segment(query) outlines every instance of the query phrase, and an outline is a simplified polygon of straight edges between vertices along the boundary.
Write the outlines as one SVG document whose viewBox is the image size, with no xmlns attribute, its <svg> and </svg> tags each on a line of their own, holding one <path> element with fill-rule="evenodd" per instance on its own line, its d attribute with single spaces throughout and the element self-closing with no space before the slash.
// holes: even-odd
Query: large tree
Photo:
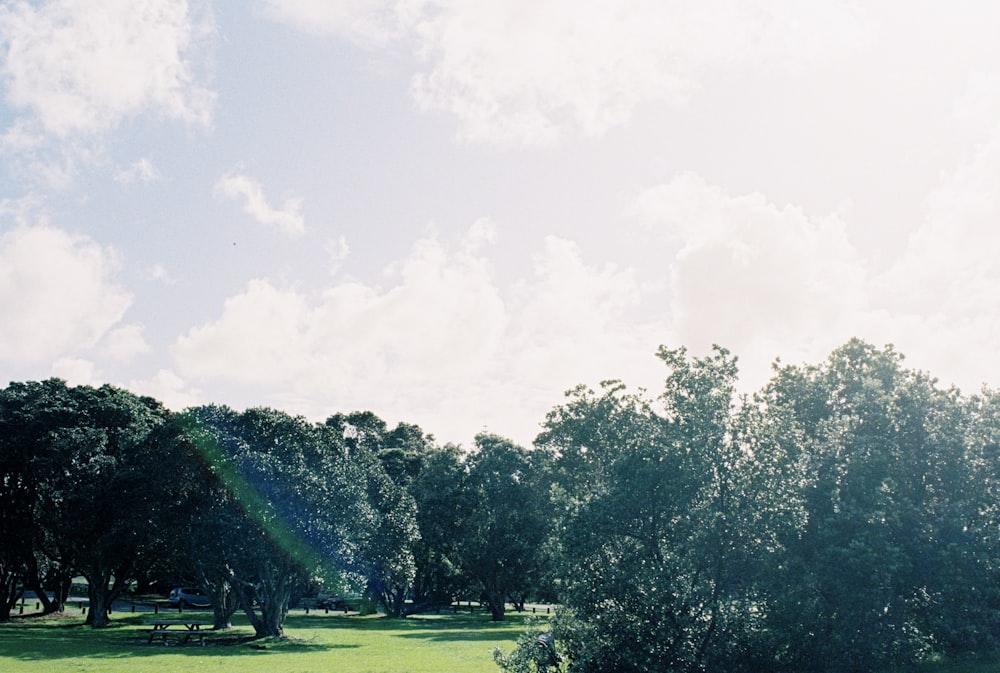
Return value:
<svg viewBox="0 0 1000 673">
<path fill-rule="evenodd" d="M 367 468 L 350 459 L 341 435 L 328 426 L 320 425 L 270 409 L 257 408 L 238 414 L 224 407 L 204 407 L 186 413 L 187 431 L 220 484 L 208 515 L 216 518 L 206 524 L 221 534 L 210 544 L 204 529 L 195 538 L 203 541 L 199 551 L 206 576 L 213 573 L 216 590 L 234 591 L 258 637 L 281 637 L 291 598 L 297 590 L 317 576 L 332 579 L 357 567 L 362 541 L 371 534 L 375 516 L 366 494 Z M 219 522 L 225 522 L 229 530 L 218 531 Z"/>
<path fill-rule="evenodd" d="M 4 393 L 4 455 L 19 456 L 24 470 L 17 479 L 5 476 L 5 487 L 17 485 L 30 512 L 30 541 L 22 540 L 29 552 L 24 581 L 35 588 L 47 609 L 59 609 L 72 574 L 84 575 L 88 583 L 90 606 L 87 622 L 96 628 L 108 624 L 108 608 L 156 553 L 172 503 L 176 501 L 174 484 L 161 478 L 163 469 L 170 473 L 169 458 L 160 452 L 161 431 L 170 417 L 158 402 L 111 386 L 70 388 L 56 378 L 42 383 L 12 384 Z M 54 588 L 54 597 L 51 601 L 43 589 Z M 56 581 L 54 587 L 43 578 Z"/>
<path fill-rule="evenodd" d="M 36 524 L 35 506 L 39 496 L 40 476 L 33 464 L 40 446 L 48 432 L 52 416 L 65 409 L 68 403 L 65 384 L 55 379 L 42 383 L 14 383 L 0 391 L 0 621 L 8 621 L 12 609 L 22 594 L 23 587 L 32 582 L 32 569 L 35 564 L 35 540 L 40 532 Z M 49 607 L 47 594 L 38 589 L 40 595 Z"/>
<path fill-rule="evenodd" d="M 469 588 L 469 582 L 462 570 L 463 524 L 470 512 L 474 498 L 466 484 L 467 477 L 463 463 L 463 451 L 456 445 L 450 444 L 443 447 L 430 450 L 425 457 L 420 471 L 408 487 L 417 505 L 416 516 L 421 538 L 414 544 L 415 573 L 413 591 L 414 609 L 424 609 L 449 604 Z"/>
<path fill-rule="evenodd" d="M 366 492 L 374 517 L 369 533 L 363 538 L 358 551 L 358 570 L 365 576 L 366 584 L 365 591 L 369 598 L 381 605 L 386 615 L 392 617 L 405 617 L 415 571 L 413 549 L 420 536 L 416 520 L 416 505 L 406 486 L 418 472 L 426 446 L 422 432 L 415 426 L 402 424 L 390 432 L 385 423 L 372 412 L 356 412 L 348 415 L 336 414 L 327 420 L 326 425 L 343 437 L 349 459 L 360 473 L 365 475 Z"/>
<path fill-rule="evenodd" d="M 794 468 L 779 424 L 748 404 L 735 406 L 736 360 L 720 347 L 704 358 L 691 358 L 684 349 L 660 349 L 659 356 L 669 368 L 663 393 L 654 401 L 629 393 L 619 382 L 608 382 L 600 394 L 582 387 L 572 391 L 570 401 L 552 412 L 537 443 L 555 453 L 555 501 L 560 511 L 556 538 L 562 563 L 560 594 L 569 612 L 560 627 L 576 671 L 690 671 L 751 665 L 762 647 L 763 569 L 778 551 L 782 531 L 800 520 L 796 501 L 785 487 Z"/>
<path fill-rule="evenodd" d="M 914 662 L 933 649 L 954 650 L 975 631 L 994 632 L 996 620 L 978 621 L 987 614 L 974 522 L 986 501 L 976 502 L 976 483 L 966 447 L 967 410 L 956 389 L 940 389 L 928 375 L 902 367 L 902 356 L 890 347 L 878 349 L 857 339 L 837 349 L 821 366 L 779 367 L 765 393 L 770 408 L 787 410 L 801 435 L 801 458 L 808 471 L 800 489 L 809 520 L 798 539 L 790 543 L 780 582 L 787 590 L 777 590 L 773 627 L 786 635 L 789 663 L 819 670 L 871 669 Z"/>
<path fill-rule="evenodd" d="M 546 473 L 543 453 L 529 451 L 500 436 L 481 432 L 475 439 L 476 449 L 466 457 L 468 500 L 471 507 L 459 530 L 463 568 L 468 577 L 477 583 L 494 621 L 504 620 L 507 601 L 513 601 L 523 606 L 524 597 L 538 582 L 541 572 L 541 554 L 546 535 L 546 519 L 542 505 L 548 499 L 543 477 Z"/>
<path fill-rule="evenodd" d="M 63 472 L 53 476 L 43 518 L 68 564 L 87 579 L 90 607 L 86 621 L 94 627 L 106 626 L 111 603 L 127 590 L 143 566 L 151 563 L 160 548 L 164 526 L 170 524 L 172 507 L 178 502 L 173 494 L 178 484 L 162 477 L 164 468 L 170 473 L 170 458 L 161 452 L 159 429 L 167 422 L 168 414 L 159 403 L 148 397 L 139 397 L 120 389 L 105 385 L 97 389 L 82 387 L 74 389 L 80 403 L 78 423 L 53 432 L 52 443 Z"/>
</svg>

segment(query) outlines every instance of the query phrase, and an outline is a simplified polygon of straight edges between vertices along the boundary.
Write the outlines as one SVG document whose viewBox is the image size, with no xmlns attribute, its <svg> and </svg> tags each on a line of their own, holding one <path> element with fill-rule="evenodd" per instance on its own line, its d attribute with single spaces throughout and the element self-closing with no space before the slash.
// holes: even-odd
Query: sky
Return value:
<svg viewBox="0 0 1000 673">
<path fill-rule="evenodd" d="M 0 382 L 63 378 L 72 385 L 113 383 L 179 410 L 192 405 L 269 406 L 320 421 L 334 413 L 367 410 L 466 447 L 484 429 L 529 445 L 567 389 L 614 378 L 657 395 L 667 374 L 656 348 L 685 346 L 696 357 L 721 344 L 739 358 L 741 389 L 752 393 L 768 381 L 772 362 L 817 364 L 853 336 L 903 353 L 906 364 L 970 395 L 1000 383 L 1000 6 L 983 1 L 615 0 L 19 0 L 0 3 Z"/>
</svg>

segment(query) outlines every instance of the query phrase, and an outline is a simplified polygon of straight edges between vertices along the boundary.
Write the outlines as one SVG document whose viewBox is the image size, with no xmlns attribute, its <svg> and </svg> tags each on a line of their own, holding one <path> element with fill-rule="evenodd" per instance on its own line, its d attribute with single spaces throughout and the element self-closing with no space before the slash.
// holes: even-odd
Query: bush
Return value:
<svg viewBox="0 0 1000 673">
<path fill-rule="evenodd" d="M 558 670 L 558 663 L 563 659 L 557 653 L 553 662 L 554 648 L 547 647 L 542 639 L 547 637 L 551 643 L 552 635 L 530 622 L 524 632 L 518 637 L 515 647 L 510 653 L 506 654 L 498 647 L 494 649 L 493 654 L 494 660 L 501 669 L 510 673 L 534 673 L 538 671 L 546 671 L 554 665 Z"/>
</svg>

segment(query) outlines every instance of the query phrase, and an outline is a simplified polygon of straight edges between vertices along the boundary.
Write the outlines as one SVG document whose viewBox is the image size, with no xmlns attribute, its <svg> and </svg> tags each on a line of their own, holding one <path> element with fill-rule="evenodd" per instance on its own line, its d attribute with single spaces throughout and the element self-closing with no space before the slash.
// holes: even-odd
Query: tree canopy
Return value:
<svg viewBox="0 0 1000 673">
<path fill-rule="evenodd" d="M 35 591 L 49 612 L 61 609 L 75 575 L 88 580 L 91 626 L 108 624 L 107 606 L 138 582 L 165 573 L 202 585 L 212 596 L 216 627 L 225 628 L 235 610 L 244 610 L 259 636 L 280 636 L 289 606 L 307 590 L 358 591 L 390 618 L 461 600 L 480 600 L 495 621 L 534 598 L 560 604 L 551 627 L 570 671 L 814 671 L 835 673 L 907 666 L 934 656 L 960 657 L 1000 648 L 1000 393 L 987 389 L 968 396 L 908 367 L 895 349 L 850 340 L 819 364 L 775 365 L 770 381 L 755 394 L 739 394 L 737 358 L 720 346 L 699 357 L 682 348 L 660 348 L 664 387 L 651 394 L 617 381 L 575 388 L 549 413 L 532 447 L 523 447 L 498 434 L 480 433 L 471 447 L 440 446 L 417 425 L 389 425 L 371 411 L 332 414 L 322 424 L 266 407 L 239 411 L 212 404 L 172 414 L 156 401 L 112 386 L 70 386 L 59 380 L 12 383 L 0 391 L 0 622 L 26 589 Z M 533 670 L 536 652 L 496 657 L 509 670 Z M 518 647 L 535 648 L 535 638 L 524 637 Z"/>
</svg>

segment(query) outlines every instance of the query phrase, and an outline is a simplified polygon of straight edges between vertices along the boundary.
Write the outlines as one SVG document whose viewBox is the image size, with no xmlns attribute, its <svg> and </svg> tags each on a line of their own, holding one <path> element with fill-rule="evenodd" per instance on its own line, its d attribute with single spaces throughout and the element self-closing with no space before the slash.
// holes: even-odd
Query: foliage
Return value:
<svg viewBox="0 0 1000 673">
<path fill-rule="evenodd" d="M 566 636 L 574 671 L 691 671 L 712 668 L 735 670 L 755 658 L 761 632 L 762 570 L 778 550 L 781 531 L 800 520 L 795 498 L 786 487 L 795 469 L 774 423 L 751 407 L 733 410 L 735 360 L 722 348 L 705 358 L 690 359 L 684 349 L 661 350 L 659 355 L 670 368 L 663 393 L 655 403 L 627 392 L 619 382 L 607 382 L 601 395 L 582 387 L 571 392 L 570 402 L 552 413 L 538 442 L 558 455 L 556 500 L 561 512 L 557 536 L 562 568 L 562 597 L 576 624 Z"/>
<path fill-rule="evenodd" d="M 462 571 L 462 523 L 471 511 L 472 495 L 466 484 L 462 450 L 454 444 L 439 448 L 432 448 L 427 453 L 420 471 L 414 478 L 409 488 L 416 504 L 416 514 L 420 535 L 414 546 L 415 574 L 413 588 L 413 600 L 416 609 L 449 604 L 467 588 L 468 583 Z"/>
<path fill-rule="evenodd" d="M 530 452 L 499 436 L 483 433 L 476 436 L 476 451 L 466 457 L 468 499 L 470 509 L 458 533 L 462 543 L 460 552 L 464 569 L 470 579 L 478 583 L 483 602 L 489 607 L 494 622 L 505 619 L 506 603 L 511 600 L 521 606 L 541 575 L 541 553 L 546 534 L 546 520 L 541 506 L 546 500 L 544 453 Z"/>
<path fill-rule="evenodd" d="M 529 620 L 525 629 L 518 637 L 514 649 L 506 653 L 499 646 L 493 650 L 493 659 L 500 668 L 509 673 L 534 673 L 547 671 L 554 667 L 558 669 L 562 659 L 558 653 L 553 657 L 549 648 L 539 645 L 540 637 L 547 633 L 550 639 L 552 634 L 546 625 Z"/>
<path fill-rule="evenodd" d="M 928 376 L 902 367 L 902 357 L 890 348 L 879 350 L 855 339 L 833 353 L 823 366 L 778 369 L 766 393 L 773 408 L 789 410 L 803 437 L 800 450 L 808 471 L 801 493 L 809 522 L 790 546 L 772 596 L 775 628 L 784 633 L 789 664 L 831 670 L 867 669 L 919 661 L 934 649 L 951 653 L 993 645 L 982 637 L 996 632 L 994 580 L 981 570 L 985 556 L 974 535 L 983 503 L 969 487 L 978 481 L 967 458 L 968 415 L 956 390 L 939 390 Z"/>
<path fill-rule="evenodd" d="M 416 572 L 413 549 L 420 536 L 416 520 L 416 504 L 405 486 L 419 469 L 424 449 L 422 432 L 415 426 L 400 426 L 391 434 L 383 421 L 369 411 L 347 415 L 335 415 L 327 420 L 326 426 L 343 438 L 349 460 L 357 467 L 366 480 L 367 497 L 372 507 L 373 523 L 358 552 L 358 571 L 365 577 L 367 598 L 381 605 L 389 617 L 405 617 L 406 600 Z"/>
<path fill-rule="evenodd" d="M 658 351 L 668 371 L 660 394 L 633 393 L 617 380 L 575 389 L 549 415 L 532 451 L 491 433 L 478 435 L 473 450 L 437 445 L 415 425 L 389 427 L 373 412 L 338 413 L 320 425 L 267 408 L 240 412 L 212 405 L 170 415 L 156 401 L 116 388 L 69 387 L 60 380 L 11 384 L 0 391 L 0 620 L 6 619 L 21 589 L 35 589 L 46 611 L 60 610 L 74 574 L 89 579 L 92 626 L 107 626 L 105 606 L 137 579 L 165 574 L 197 580 L 212 592 L 217 627 L 252 628 L 256 637 L 281 637 L 293 599 L 308 586 L 362 585 L 390 616 L 407 614 L 478 594 L 494 620 L 510 618 L 506 606 L 548 594 L 564 603 L 551 627 L 570 671 L 868 671 L 996 651 L 1000 638 L 1000 393 L 986 389 L 969 397 L 903 365 L 901 354 L 853 339 L 817 365 L 776 366 L 770 383 L 754 396 L 736 396 L 737 360 L 721 347 L 695 358 L 682 348 Z M 528 635 L 520 647 L 496 660 L 511 671 L 537 667 Z"/>
<path fill-rule="evenodd" d="M 169 520 L 179 499 L 175 484 L 157 478 L 165 463 L 159 451 L 169 416 L 159 403 L 108 385 L 96 389 L 88 386 L 69 388 L 56 379 L 40 384 L 13 384 L 3 393 L 4 453 L 7 466 L 17 468 L 4 479 L 4 500 L 9 494 L 21 500 L 25 508 L 20 514 L 26 531 L 18 541 L 24 581 L 42 592 L 42 571 L 59 581 L 54 609 L 58 609 L 72 574 L 83 574 L 88 581 L 91 607 L 87 622 L 96 628 L 108 625 L 106 606 L 122 593 L 143 567 L 150 565 L 163 538 L 164 521 L 154 516 L 153 503 L 161 505 L 160 513 Z"/>
<path fill-rule="evenodd" d="M 313 577 L 333 576 L 355 568 L 362 539 L 370 534 L 375 518 L 364 489 L 366 474 L 347 457 L 342 438 L 330 429 L 269 409 L 252 409 L 240 414 L 223 407 L 203 407 L 187 413 L 187 427 L 192 440 L 200 449 L 217 482 L 211 514 L 200 532 L 196 521 L 192 522 L 195 533 L 192 539 L 202 541 L 196 551 L 217 590 L 226 585 L 230 586 L 259 637 L 280 636 L 293 593 Z"/>
</svg>

